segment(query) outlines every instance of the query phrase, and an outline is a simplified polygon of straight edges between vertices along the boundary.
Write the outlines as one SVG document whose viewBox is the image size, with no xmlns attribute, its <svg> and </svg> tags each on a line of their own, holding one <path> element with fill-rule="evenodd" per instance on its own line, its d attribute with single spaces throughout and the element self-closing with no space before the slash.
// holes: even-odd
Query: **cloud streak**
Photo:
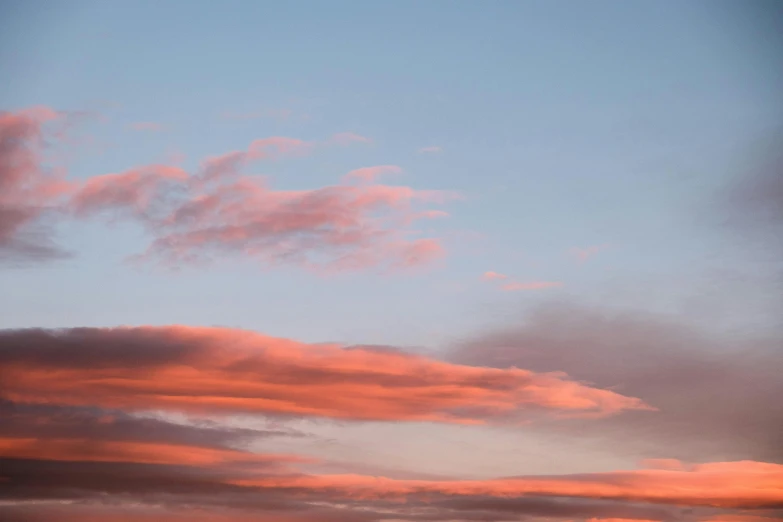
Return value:
<svg viewBox="0 0 783 522">
<path fill-rule="evenodd" d="M 699 464 L 686 471 L 642 470 L 586 474 L 570 476 L 526 477 L 476 481 L 444 481 L 400 480 L 352 475 L 265 478 L 235 481 L 240 485 L 268 488 L 315 490 L 352 498 L 383 498 L 433 494 L 460 496 L 483 496 L 513 498 L 528 495 L 580 498 L 596 498 L 695 506 L 706 506 L 728 508 L 764 508 L 779 507 L 783 502 L 783 465 L 748 461 Z"/>
<path fill-rule="evenodd" d="M 422 421 L 471 424 L 522 419 L 526 412 L 554 411 L 566 414 L 603 416 L 650 407 L 636 399 L 569 380 L 563 373 L 538 374 L 517 368 L 494 369 L 457 365 L 413 355 L 359 349 L 345 350 L 335 345 L 310 345 L 239 330 L 172 326 L 136 328 L 4 331 L 0 335 L 0 362 L 3 366 L 0 394 L 8 400 L 42 405 L 54 401 L 74 406 L 99 405 L 105 408 L 182 411 L 197 413 L 259 413 L 361 420 Z"/>
</svg>

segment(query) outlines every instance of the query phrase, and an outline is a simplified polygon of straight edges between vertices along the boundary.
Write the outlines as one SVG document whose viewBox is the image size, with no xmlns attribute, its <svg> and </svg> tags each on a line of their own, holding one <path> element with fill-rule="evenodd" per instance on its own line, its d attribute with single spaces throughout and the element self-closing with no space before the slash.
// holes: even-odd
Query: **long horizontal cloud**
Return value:
<svg viewBox="0 0 783 522">
<path fill-rule="evenodd" d="M 257 412 L 353 419 L 395 420 L 476 423 L 517 418 L 527 412 L 553 411 L 576 415 L 606 416 L 626 410 L 651 409 L 640 400 L 575 382 L 560 373 L 538 374 L 517 368 L 495 369 L 457 365 L 409 354 L 357 349 L 345 350 L 335 345 L 311 345 L 240 330 L 173 326 L 104 329 L 84 328 L 65 330 L 13 330 L 0 332 L 1 396 L 16 402 L 47 403 L 56 399 L 59 403 L 148 410 L 159 409 L 198 412 Z"/>
<path fill-rule="evenodd" d="M 6 484 L 0 491 L 0 498 L 18 500 L 67 500 L 87 503 L 116 499 L 114 513 L 122 513 L 124 501 L 136 506 L 168 505 L 174 513 L 193 507 L 235 509 L 266 518 L 270 511 L 314 521 L 326 520 L 311 512 L 315 506 L 324 510 L 319 515 L 342 513 L 343 517 L 335 520 L 464 520 L 520 520 L 525 516 L 536 515 L 551 518 L 617 518 L 639 520 L 721 520 L 715 514 L 730 515 L 742 508 L 762 517 L 783 504 L 783 466 L 756 462 L 712 463 L 694 466 L 690 471 L 635 470 L 564 476 L 538 476 L 475 481 L 415 481 L 356 475 L 339 476 L 287 473 L 261 462 L 255 468 L 233 469 L 218 466 L 142 464 L 117 462 L 79 462 L 36 459 L 0 459 Z M 693 513 L 711 513 L 711 517 L 678 517 L 677 508 L 687 508 Z M 67 514 L 70 506 L 62 505 L 59 512 Z"/>
<path fill-rule="evenodd" d="M 435 494 L 461 496 L 517 497 L 528 495 L 587 498 L 597 498 L 684 505 L 735 508 L 769 508 L 783 506 L 783 465 L 749 461 L 697 464 L 687 471 L 653 470 L 641 470 L 587 474 L 568 476 L 527 477 L 477 481 L 444 481 L 400 480 L 354 475 L 287 477 L 272 477 L 235 481 L 241 485 L 268 488 L 313 490 L 359 498 L 371 498 Z"/>
</svg>

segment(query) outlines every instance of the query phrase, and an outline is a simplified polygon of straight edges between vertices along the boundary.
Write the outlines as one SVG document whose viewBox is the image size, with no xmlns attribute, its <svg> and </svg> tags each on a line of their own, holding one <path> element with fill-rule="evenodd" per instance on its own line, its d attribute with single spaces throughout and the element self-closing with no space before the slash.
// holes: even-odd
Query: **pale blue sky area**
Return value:
<svg viewBox="0 0 783 522">
<path fill-rule="evenodd" d="M 465 199 L 449 203 L 450 218 L 421 225 L 446 241 L 447 260 L 417 273 L 381 277 L 372 272 L 325 278 L 291 268 L 269 271 L 230 258 L 210 269 L 193 268 L 174 274 L 129 268 L 122 259 L 145 248 L 145 236 L 133 225 L 66 224 L 60 228 L 60 243 L 78 253 L 66 262 L 0 272 L 0 327 L 156 324 L 227 325 L 305 340 L 436 346 L 551 297 L 566 297 L 609 305 L 626 304 L 671 312 L 712 282 L 709 274 L 748 270 L 705 210 L 726 180 L 738 173 L 748 149 L 779 125 L 783 69 L 776 69 L 758 3 L 735 1 L 532 2 L 518 1 L 322 1 L 62 2 L 4 2 L 0 12 L 0 109 L 15 110 L 33 105 L 100 113 L 83 128 L 102 147 L 78 149 L 70 166 L 73 177 L 84 178 L 163 160 L 176 152 L 193 168 L 204 157 L 244 148 L 254 139 L 277 135 L 316 141 L 347 130 L 373 139 L 373 144 L 320 150 L 310 156 L 257 164 L 247 172 L 268 175 L 278 188 L 314 188 L 337 182 L 349 169 L 395 163 L 405 171 L 388 181 L 418 188 L 457 190 Z M 523 280 L 563 281 L 563 288 L 509 293 L 478 279 L 490 269 Z M 611 245 L 581 265 L 568 255 L 570 248 Z M 247 114 L 290 110 L 289 118 L 221 119 L 220 113 Z M 129 130 L 138 121 L 162 124 L 160 133 Z M 419 148 L 440 146 L 440 153 L 420 154 Z"/>
</svg>

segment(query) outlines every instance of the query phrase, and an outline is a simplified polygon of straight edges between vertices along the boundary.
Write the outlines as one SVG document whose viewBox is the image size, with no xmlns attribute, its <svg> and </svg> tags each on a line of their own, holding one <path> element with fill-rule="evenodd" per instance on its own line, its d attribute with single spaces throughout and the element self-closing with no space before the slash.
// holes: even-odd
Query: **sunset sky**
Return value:
<svg viewBox="0 0 783 522">
<path fill-rule="evenodd" d="M 783 10 L 774 0 L 592 1 L 116 1 L 0 1 L 0 520 L 11 522 L 249 522 L 769 522 L 783 517 Z"/>
</svg>

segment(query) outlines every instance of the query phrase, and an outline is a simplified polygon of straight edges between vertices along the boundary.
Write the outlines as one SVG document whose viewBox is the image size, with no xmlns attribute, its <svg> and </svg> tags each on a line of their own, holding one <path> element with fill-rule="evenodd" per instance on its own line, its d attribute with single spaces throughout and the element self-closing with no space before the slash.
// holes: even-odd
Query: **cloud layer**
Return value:
<svg viewBox="0 0 783 522">
<path fill-rule="evenodd" d="M 645 462 L 646 469 L 570 475 L 508 477 L 488 480 L 409 480 L 363 475 L 323 475 L 306 471 L 315 461 L 310 456 L 261 451 L 266 440 L 309 435 L 287 429 L 232 428 L 220 419 L 237 412 L 263 419 L 268 416 L 309 416 L 342 420 L 417 421 L 456 423 L 503 423 L 550 411 L 564 417 L 587 416 L 593 422 L 650 408 L 639 400 L 572 381 L 561 373 L 536 373 L 515 368 L 495 369 L 449 363 L 396 351 L 306 344 L 233 329 L 166 327 L 5 330 L 0 333 L 0 475 L 0 516 L 5 520 L 220 520 L 224 521 L 267 520 L 308 522 L 369 521 L 613 520 L 708 522 L 722 516 L 773 518 L 783 503 L 783 465 L 746 461 L 691 464 L 671 459 Z M 644 415 L 661 416 L 660 412 L 638 411 Z"/>
</svg>

